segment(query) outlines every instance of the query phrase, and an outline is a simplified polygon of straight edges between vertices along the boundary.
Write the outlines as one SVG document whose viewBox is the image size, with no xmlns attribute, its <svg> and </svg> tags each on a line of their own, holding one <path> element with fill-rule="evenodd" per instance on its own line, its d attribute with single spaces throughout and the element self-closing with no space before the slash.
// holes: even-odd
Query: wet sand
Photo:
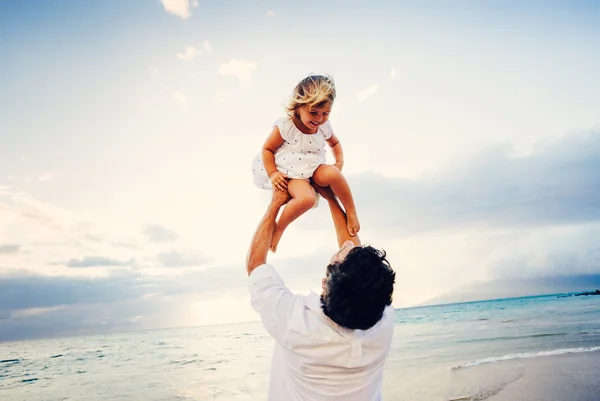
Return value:
<svg viewBox="0 0 600 401">
<path fill-rule="evenodd" d="M 385 378 L 384 389 L 384 401 L 563 401 L 600 401 L 600 352 L 585 354 L 552 356 L 506 361 L 460 369 L 452 369 L 452 366 L 438 367 L 426 371 L 416 368 L 400 373 L 392 369 Z"/>
<path fill-rule="evenodd" d="M 600 401 L 600 352 L 584 355 L 568 355 L 521 361 L 513 361 L 505 369 L 518 369 L 523 371 L 523 377 L 508 385 L 495 396 L 488 398 L 489 401 Z"/>
</svg>

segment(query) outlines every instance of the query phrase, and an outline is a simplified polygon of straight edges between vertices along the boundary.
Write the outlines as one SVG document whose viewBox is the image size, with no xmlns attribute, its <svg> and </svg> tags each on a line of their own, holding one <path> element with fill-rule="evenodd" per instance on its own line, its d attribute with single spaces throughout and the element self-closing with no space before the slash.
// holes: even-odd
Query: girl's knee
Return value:
<svg viewBox="0 0 600 401">
<path fill-rule="evenodd" d="M 316 195 L 314 191 L 311 187 L 308 187 L 306 191 L 302 191 L 295 194 L 294 199 L 299 206 L 300 204 L 302 209 L 308 209 L 312 207 L 316 201 Z"/>
<path fill-rule="evenodd" d="M 316 201 L 316 195 L 315 193 L 311 191 L 310 193 L 303 194 L 303 195 L 296 199 L 306 208 L 311 208 L 314 204 Z"/>
<path fill-rule="evenodd" d="M 332 182 L 339 179 L 341 176 L 341 172 L 336 166 L 324 164 L 317 168 L 313 175 L 313 179 L 317 185 L 326 186 Z"/>
<path fill-rule="evenodd" d="M 303 205 L 300 207 L 308 209 L 316 202 L 316 194 L 314 190 L 308 181 L 300 180 L 291 180 L 288 187 L 290 193 L 294 200 L 297 205 Z"/>
</svg>

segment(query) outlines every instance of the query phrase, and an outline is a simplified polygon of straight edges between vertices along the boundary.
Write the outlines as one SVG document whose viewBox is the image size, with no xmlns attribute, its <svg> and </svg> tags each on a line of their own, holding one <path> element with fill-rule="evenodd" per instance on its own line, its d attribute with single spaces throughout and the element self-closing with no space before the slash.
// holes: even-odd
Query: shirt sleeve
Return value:
<svg viewBox="0 0 600 401">
<path fill-rule="evenodd" d="M 273 124 L 279 128 L 280 134 L 285 141 L 290 142 L 294 142 L 294 133 L 290 124 L 294 125 L 293 124 L 289 119 L 290 118 L 282 118 L 277 120 L 277 121 Z"/>
<path fill-rule="evenodd" d="M 282 345 L 287 342 L 290 321 L 296 300 L 296 296 L 286 287 L 283 281 L 272 265 L 264 264 L 251 271 L 248 287 L 251 295 L 251 302 L 252 308 L 260 314 L 262 322 L 265 328 L 274 339 Z"/>
<path fill-rule="evenodd" d="M 333 133 L 333 129 L 332 128 L 331 123 L 329 120 L 323 124 L 319 127 L 321 130 L 325 139 L 325 140 L 329 140 L 331 137 Z"/>
</svg>

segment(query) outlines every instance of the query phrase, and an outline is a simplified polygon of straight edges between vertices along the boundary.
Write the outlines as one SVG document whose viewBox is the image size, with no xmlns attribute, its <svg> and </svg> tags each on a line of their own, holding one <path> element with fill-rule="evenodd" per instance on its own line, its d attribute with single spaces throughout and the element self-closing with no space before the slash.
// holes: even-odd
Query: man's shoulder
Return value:
<svg viewBox="0 0 600 401">
<path fill-rule="evenodd" d="M 395 311 L 394 306 L 390 305 L 385 307 L 382 318 L 381 317 L 380 322 L 383 327 L 392 328 L 392 331 L 395 324 Z"/>
<path fill-rule="evenodd" d="M 248 286 L 253 296 L 258 292 L 284 292 L 288 294 L 293 298 L 294 310 L 294 314 L 305 310 L 310 310 L 317 312 L 321 310 L 320 297 L 312 291 L 308 294 L 303 294 L 293 293 L 287 286 L 273 265 L 266 263 L 259 266 L 252 271 L 249 277 Z"/>
<path fill-rule="evenodd" d="M 289 290 L 280 276 L 272 265 L 265 263 L 255 268 L 250 274 L 248 278 L 247 287 L 251 294 L 253 302 L 257 299 L 263 299 L 263 302 L 269 300 L 274 295 L 278 293 L 289 293 Z"/>
<path fill-rule="evenodd" d="M 387 305 L 384 311 L 384 315 L 386 318 L 390 318 L 391 316 L 392 320 L 395 316 L 395 308 L 392 306 L 394 305 Z"/>
<path fill-rule="evenodd" d="M 280 278 L 279 274 L 278 274 L 273 265 L 266 263 L 256 267 L 250 274 L 248 278 L 249 278 L 250 283 L 255 283 L 262 280 L 272 278 Z"/>
<path fill-rule="evenodd" d="M 383 336 L 387 338 L 390 342 L 394 334 L 395 320 L 396 322 L 395 315 L 395 308 L 391 305 L 385 308 L 383 315 L 379 323 L 380 323 L 379 330 Z"/>
</svg>

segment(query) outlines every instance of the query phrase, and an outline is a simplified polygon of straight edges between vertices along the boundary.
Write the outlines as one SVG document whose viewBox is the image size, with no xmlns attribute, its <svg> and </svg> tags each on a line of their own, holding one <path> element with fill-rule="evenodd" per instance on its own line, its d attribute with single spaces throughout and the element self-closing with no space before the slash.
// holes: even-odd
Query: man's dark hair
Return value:
<svg viewBox="0 0 600 401">
<path fill-rule="evenodd" d="M 324 291 L 321 297 L 322 310 L 332 320 L 340 326 L 350 329 L 360 329 L 365 330 L 371 328 L 382 318 L 385 307 L 391 304 L 395 278 L 395 274 L 386 258 L 386 253 L 369 246 L 359 246 L 353 248 L 342 262 L 331 264 L 327 267 L 327 274 Z"/>
</svg>

